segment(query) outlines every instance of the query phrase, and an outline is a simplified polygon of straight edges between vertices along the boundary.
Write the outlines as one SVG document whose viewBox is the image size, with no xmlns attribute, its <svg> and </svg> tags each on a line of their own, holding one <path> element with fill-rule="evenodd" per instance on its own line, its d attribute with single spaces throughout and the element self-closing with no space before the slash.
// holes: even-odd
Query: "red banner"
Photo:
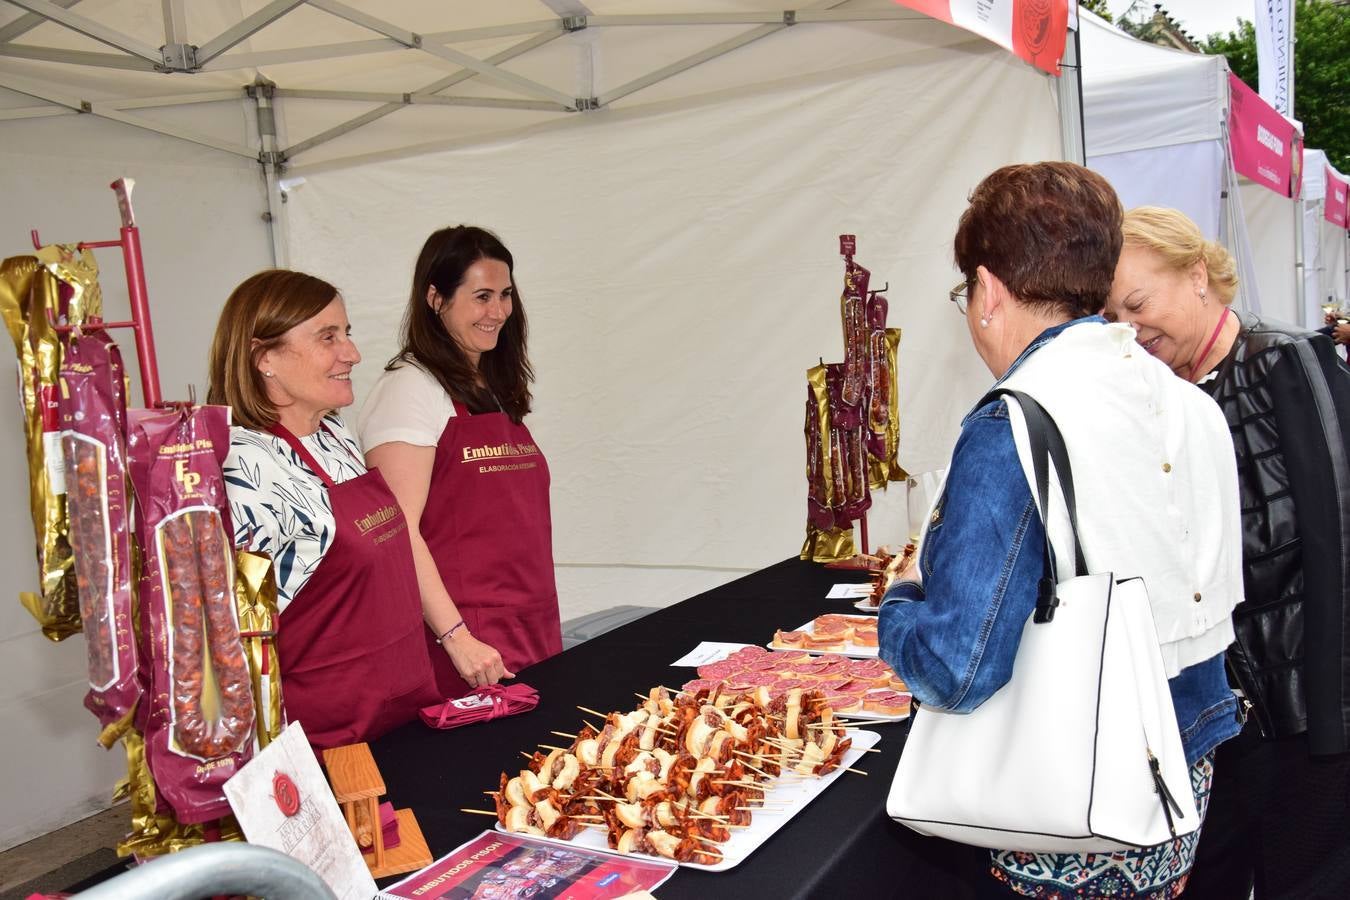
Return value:
<svg viewBox="0 0 1350 900">
<path fill-rule="evenodd" d="M 1231 72 L 1229 76 L 1230 92 L 1229 133 L 1234 166 L 1239 173 L 1286 197 L 1297 196 L 1302 184 L 1302 142 L 1295 127 Z"/>
<path fill-rule="evenodd" d="M 1324 206 L 1324 214 L 1327 221 L 1343 228 L 1347 228 L 1347 194 L 1350 190 L 1350 184 L 1345 178 L 1340 176 L 1331 167 L 1327 165 L 1325 176 L 1326 188 Z"/>
<path fill-rule="evenodd" d="M 1009 50 L 1036 67 L 1056 76 L 1060 75 L 1059 64 L 1067 36 L 1068 0 L 894 0 L 897 4 L 911 8 L 979 35 Z"/>
</svg>

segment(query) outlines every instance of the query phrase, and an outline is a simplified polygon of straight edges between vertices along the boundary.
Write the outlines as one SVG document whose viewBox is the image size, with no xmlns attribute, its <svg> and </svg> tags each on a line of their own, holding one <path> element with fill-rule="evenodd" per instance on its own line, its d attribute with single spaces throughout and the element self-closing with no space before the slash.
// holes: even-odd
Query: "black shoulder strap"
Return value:
<svg viewBox="0 0 1350 900">
<path fill-rule="evenodd" d="M 1053 617 L 1053 609 L 1059 604 L 1053 590 L 1059 579 L 1058 566 L 1050 539 L 1048 519 L 1049 499 L 1049 463 L 1053 461 L 1066 505 L 1071 531 L 1076 576 L 1089 574 L 1081 544 L 1071 466 L 1063 437 L 1054 421 L 1039 403 L 1028 394 L 1007 388 L 997 388 L 985 396 L 978 405 L 982 406 L 1002 396 L 1009 396 L 1017 401 L 1026 421 L 1038 496 L 1045 534 L 1046 572 L 1040 583 L 1035 616 L 1035 622 L 1049 622 Z"/>
</svg>

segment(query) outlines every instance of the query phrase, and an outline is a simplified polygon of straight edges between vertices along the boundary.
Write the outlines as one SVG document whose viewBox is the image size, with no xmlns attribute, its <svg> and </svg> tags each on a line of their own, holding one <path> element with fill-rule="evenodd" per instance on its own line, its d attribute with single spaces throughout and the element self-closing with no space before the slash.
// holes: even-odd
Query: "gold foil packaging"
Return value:
<svg viewBox="0 0 1350 900">
<path fill-rule="evenodd" d="M 102 313 L 102 300 L 97 281 L 97 267 L 92 254 L 73 246 L 59 245 L 43 248 L 34 255 L 10 258 L 0 265 L 0 313 L 14 342 L 18 360 L 30 482 L 30 504 L 36 539 L 40 592 L 20 594 L 20 599 L 50 640 L 59 641 L 80 631 L 79 601 L 69 535 L 58 407 L 58 382 L 62 359 L 61 341 L 55 325 L 76 325 Z"/>
<path fill-rule="evenodd" d="M 846 488 L 842 449 L 836 445 L 830 417 L 827 366 L 822 364 L 807 370 L 808 389 L 806 406 L 805 431 L 807 455 L 808 509 L 807 535 L 800 554 L 800 558 L 820 562 L 829 562 L 854 556 L 855 550 L 851 525 L 847 520 L 842 526 L 836 525 L 836 510 L 844 504 Z"/>
<path fill-rule="evenodd" d="M 271 558 L 267 555 L 237 549 L 234 594 L 238 613 L 240 633 L 251 673 L 255 712 L 256 734 L 258 749 L 265 747 L 279 735 L 285 724 L 283 713 L 280 668 L 276 644 L 276 630 L 279 619 L 276 584 Z"/>
</svg>

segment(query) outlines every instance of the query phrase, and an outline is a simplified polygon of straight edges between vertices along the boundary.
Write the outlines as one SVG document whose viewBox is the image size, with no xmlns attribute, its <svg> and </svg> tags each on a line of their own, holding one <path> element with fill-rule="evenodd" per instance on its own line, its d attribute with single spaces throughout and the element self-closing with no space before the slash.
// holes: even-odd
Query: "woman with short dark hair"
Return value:
<svg viewBox="0 0 1350 900">
<path fill-rule="evenodd" d="M 440 691 L 451 698 L 495 682 L 562 649 L 552 552 L 548 465 L 523 420 L 531 407 L 526 318 L 510 252 L 495 234 L 481 228 L 463 225 L 434 232 L 426 241 L 415 266 L 400 348 L 363 406 L 359 427 L 369 464 L 384 473 L 414 529 L 412 538 L 428 641 Z"/>
<path fill-rule="evenodd" d="M 231 447 L 223 469 L 236 545 L 272 556 L 280 619 L 277 641 L 286 717 L 302 723 L 310 743 L 320 749 L 372 739 L 416 717 L 418 708 L 438 700 L 422 635 L 415 572 L 405 521 L 379 473 L 367 470 L 357 445 L 337 412 L 354 401 L 349 374 L 362 357 L 352 341 L 344 303 L 334 286 L 309 274 L 271 269 L 244 280 L 226 300 L 211 347 L 208 402 L 232 407 Z"/>
<path fill-rule="evenodd" d="M 1071 464 L 1082 547 L 1092 571 L 1144 578 L 1198 810 L 1203 819 L 1215 746 L 1237 733 L 1236 704 L 1223 675 L 1223 652 L 1233 638 L 1230 611 L 1241 597 L 1236 474 L 1225 461 L 1226 427 L 1207 398 L 1138 348 L 1130 330 L 1096 316 L 1106 299 L 1121 246 L 1121 206 L 1103 177 L 1069 162 L 1002 167 L 976 186 L 958 226 L 954 256 L 966 280 L 951 293 L 977 351 L 1001 386 L 1031 395 L 1047 411 L 1063 435 Z M 968 713 L 989 699 L 1011 679 L 1023 629 L 1035 608 L 1039 581 L 1045 574 L 1046 514 L 1033 499 L 1034 478 L 1020 406 L 1001 398 L 980 404 L 965 420 L 921 547 L 918 564 L 889 590 L 880 612 L 880 652 L 927 707 Z M 993 877 L 1018 894 L 1042 897 L 1175 897 L 1184 887 L 1199 832 L 1161 845 L 1123 852 L 1090 854 L 991 851 Z M 1058 560 L 1074 558 L 1060 539 L 1068 530 L 1063 508 L 1052 508 L 1048 525 Z M 1063 716 L 1092 715 L 1094 710 L 1064 709 Z"/>
</svg>

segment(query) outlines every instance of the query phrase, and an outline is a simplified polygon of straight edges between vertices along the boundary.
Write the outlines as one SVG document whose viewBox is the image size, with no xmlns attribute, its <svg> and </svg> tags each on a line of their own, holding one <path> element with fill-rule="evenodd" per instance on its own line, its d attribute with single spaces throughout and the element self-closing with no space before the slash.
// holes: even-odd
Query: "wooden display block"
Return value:
<svg viewBox="0 0 1350 900">
<path fill-rule="evenodd" d="M 362 853 L 373 878 L 378 878 L 418 870 L 431 864 L 432 855 L 411 809 L 396 810 L 400 843 L 398 847 L 386 850 L 379 815 L 380 799 L 387 790 L 366 742 L 324 750 L 323 755 L 331 786 L 354 838 L 362 851 L 374 848 L 371 853 Z"/>
</svg>

